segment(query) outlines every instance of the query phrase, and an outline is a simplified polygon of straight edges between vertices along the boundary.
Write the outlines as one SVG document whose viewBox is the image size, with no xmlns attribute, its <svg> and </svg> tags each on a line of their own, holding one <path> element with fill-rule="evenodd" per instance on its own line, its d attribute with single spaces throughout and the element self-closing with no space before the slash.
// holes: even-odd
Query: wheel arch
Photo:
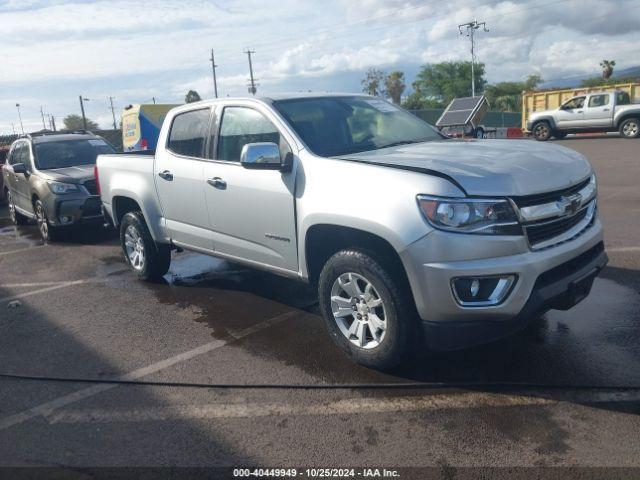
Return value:
<svg viewBox="0 0 640 480">
<path fill-rule="evenodd" d="M 304 239 L 304 258 L 302 263 L 303 273 L 311 284 L 315 285 L 322 269 L 327 260 L 334 254 L 341 250 L 351 248 L 362 249 L 376 253 L 377 260 L 400 276 L 402 280 L 408 282 L 406 271 L 398 252 L 389 240 L 378 234 L 352 227 L 342 225 L 325 223 L 311 225 L 307 230 Z"/>
<path fill-rule="evenodd" d="M 543 122 L 545 122 L 549 124 L 552 130 L 555 130 L 557 127 L 556 123 L 553 117 L 551 116 L 543 116 L 533 120 L 531 123 L 531 127 L 532 131 L 538 123 Z"/>
<path fill-rule="evenodd" d="M 626 112 L 619 117 L 616 122 L 615 126 L 619 129 L 624 121 L 633 118 L 640 120 L 640 110 L 636 111 L 630 112 Z"/>
</svg>

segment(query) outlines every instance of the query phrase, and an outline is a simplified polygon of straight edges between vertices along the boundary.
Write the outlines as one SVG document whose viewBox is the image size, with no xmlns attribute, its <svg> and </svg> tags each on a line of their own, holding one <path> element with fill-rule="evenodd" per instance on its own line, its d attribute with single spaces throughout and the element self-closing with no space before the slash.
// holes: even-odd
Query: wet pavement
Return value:
<svg viewBox="0 0 640 480">
<path fill-rule="evenodd" d="M 640 235 L 639 214 L 640 143 L 616 139 L 569 139 L 559 142 L 589 155 L 600 177 L 600 212 L 605 225 L 610 264 L 596 281 L 590 296 L 569 312 L 552 311 L 533 321 L 526 329 L 501 341 L 458 352 L 421 354 L 390 375 L 351 364 L 329 340 L 319 315 L 314 291 L 304 284 L 192 252 L 174 253 L 170 272 L 157 284 L 138 283 L 127 270 L 114 233 L 98 229 L 73 231 L 59 243 L 43 245 L 34 226 L 13 227 L 0 208 L 0 368 L 0 372 L 40 375 L 213 383 L 305 384 L 431 382 L 502 382 L 605 386 L 640 386 Z M 74 466 L 91 465 L 339 465 L 459 465 L 640 465 L 640 390 L 622 392 L 544 389 L 500 390 L 478 387 L 469 389 L 292 391 L 288 390 L 212 390 L 124 386 L 96 389 L 88 385 L 0 380 L 0 463 Z"/>
</svg>

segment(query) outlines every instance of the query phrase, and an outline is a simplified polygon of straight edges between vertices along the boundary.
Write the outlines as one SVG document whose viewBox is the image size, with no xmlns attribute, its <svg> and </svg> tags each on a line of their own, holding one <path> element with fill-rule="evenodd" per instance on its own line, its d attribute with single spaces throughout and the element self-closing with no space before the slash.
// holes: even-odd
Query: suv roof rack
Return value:
<svg viewBox="0 0 640 480">
<path fill-rule="evenodd" d="M 33 137 L 53 135 L 77 134 L 94 134 L 91 131 L 83 129 L 78 129 L 74 130 L 57 130 L 59 131 L 44 130 L 27 134 L 21 135 L 21 137 L 31 138 Z"/>
</svg>

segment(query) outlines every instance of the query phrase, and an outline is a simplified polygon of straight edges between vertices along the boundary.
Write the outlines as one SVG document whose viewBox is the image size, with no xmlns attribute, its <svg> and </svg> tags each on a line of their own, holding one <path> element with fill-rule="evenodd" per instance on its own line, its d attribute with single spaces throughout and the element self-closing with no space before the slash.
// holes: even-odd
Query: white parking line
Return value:
<svg viewBox="0 0 640 480">
<path fill-rule="evenodd" d="M 6 297 L 0 298 L 0 302 L 10 301 L 27 297 L 34 295 L 51 291 L 71 286 L 84 284 L 99 281 L 96 279 L 87 279 L 83 280 L 80 280 L 60 283 L 44 288 L 12 295 Z"/>
<path fill-rule="evenodd" d="M 350 398 L 324 403 L 309 404 L 277 403 L 238 403 L 191 405 L 174 405 L 159 407 L 143 407 L 135 409 L 101 409 L 67 410 L 46 416 L 50 423 L 102 423 L 160 421 L 190 419 L 245 418 L 275 416 L 319 416 L 448 410 L 455 410 L 486 407 L 543 406 L 568 401 L 587 403 L 638 400 L 640 396 L 637 392 L 618 393 L 596 392 L 597 393 L 580 392 L 555 398 L 543 397 L 533 391 L 531 395 L 476 392 L 459 393 L 389 398 Z"/>
<path fill-rule="evenodd" d="M 631 246 L 633 247 L 622 247 L 606 248 L 606 252 L 617 253 L 632 252 L 636 252 L 640 251 L 640 247 L 635 247 Z"/>
<path fill-rule="evenodd" d="M 25 252 L 44 247 L 46 245 L 38 245 L 40 246 L 35 246 L 26 248 L 13 250 L 4 252 L 0 252 L 0 256 Z"/>
<path fill-rule="evenodd" d="M 54 410 L 88 398 L 117 387 L 117 384 L 98 384 L 60 397 L 40 405 L 10 416 L 0 420 L 0 431 L 22 423 L 39 416 L 50 416 Z M 224 346 L 229 342 L 221 340 L 215 340 L 193 349 L 128 373 L 118 378 L 122 380 L 135 380 L 157 372 Z M 252 327 L 237 332 L 233 335 L 236 340 L 283 321 L 300 313 L 296 310 L 287 312 L 262 322 Z"/>
</svg>

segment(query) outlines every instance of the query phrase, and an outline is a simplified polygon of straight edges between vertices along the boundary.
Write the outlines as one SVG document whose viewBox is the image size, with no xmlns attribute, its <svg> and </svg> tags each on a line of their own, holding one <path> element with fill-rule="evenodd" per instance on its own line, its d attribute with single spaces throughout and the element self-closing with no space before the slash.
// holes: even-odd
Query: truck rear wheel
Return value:
<svg viewBox="0 0 640 480">
<path fill-rule="evenodd" d="M 393 273 L 374 258 L 376 254 L 349 248 L 336 253 L 326 263 L 319 277 L 319 299 L 320 307 L 330 337 L 344 352 L 356 362 L 365 366 L 383 370 L 389 370 L 400 365 L 410 349 L 411 332 L 415 326 L 417 320 L 406 294 L 400 287 L 401 284 Z"/>
<path fill-rule="evenodd" d="M 541 121 L 533 125 L 532 132 L 533 136 L 536 140 L 541 141 L 546 141 L 550 138 L 552 133 L 551 128 L 549 123 L 545 121 Z"/>
<path fill-rule="evenodd" d="M 620 135 L 625 138 L 631 139 L 632 138 L 638 138 L 640 135 L 640 119 L 636 118 L 628 118 L 621 123 L 620 128 Z"/>
<path fill-rule="evenodd" d="M 147 281 L 157 281 L 168 271 L 171 259 L 171 253 L 169 245 L 157 244 L 152 238 L 143 216 L 141 212 L 129 212 L 122 218 L 120 229 L 120 238 L 125 260 L 139 279 Z"/>
</svg>

